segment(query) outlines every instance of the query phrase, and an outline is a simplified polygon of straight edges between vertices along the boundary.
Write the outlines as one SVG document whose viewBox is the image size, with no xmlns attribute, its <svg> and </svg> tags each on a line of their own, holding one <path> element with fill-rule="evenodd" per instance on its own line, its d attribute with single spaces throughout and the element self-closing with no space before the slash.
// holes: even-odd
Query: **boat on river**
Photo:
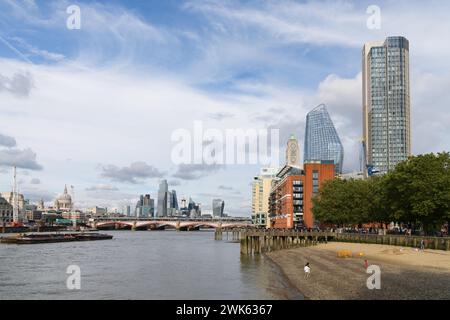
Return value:
<svg viewBox="0 0 450 320">
<path fill-rule="evenodd" d="M 4 237 L 0 238 L 0 243 L 13 244 L 27 244 L 50 243 L 64 242 L 83 241 L 108 240 L 113 239 L 112 235 L 97 233 L 85 233 L 23 233 L 12 236 Z"/>
</svg>

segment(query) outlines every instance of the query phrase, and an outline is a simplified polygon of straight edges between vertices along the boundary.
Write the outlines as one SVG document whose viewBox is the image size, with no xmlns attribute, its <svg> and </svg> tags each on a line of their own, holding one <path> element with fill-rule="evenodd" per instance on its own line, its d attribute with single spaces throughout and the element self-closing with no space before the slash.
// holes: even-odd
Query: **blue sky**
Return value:
<svg viewBox="0 0 450 320">
<path fill-rule="evenodd" d="M 21 163 L 21 189 L 32 201 L 42 197 L 48 202 L 68 184 L 75 186 L 77 203 L 82 208 L 96 204 L 119 208 L 134 201 L 140 193 L 150 193 L 154 198 L 159 179 L 166 177 L 181 196 L 191 196 L 208 210 L 214 197 L 222 197 L 226 202 L 226 210 L 232 214 L 249 214 L 251 191 L 249 184 L 260 167 L 255 165 L 233 165 L 222 168 L 181 168 L 170 162 L 171 133 L 178 128 L 192 129 L 194 120 L 202 120 L 205 126 L 222 130 L 229 128 L 279 128 L 282 149 L 290 132 L 296 134 L 303 149 L 304 122 L 306 113 L 321 103 L 326 103 L 345 148 L 344 168 L 349 171 L 359 168 L 359 141 L 361 134 L 361 49 L 364 42 L 383 39 L 390 35 L 402 35 L 410 39 L 412 107 L 413 153 L 449 150 L 448 116 L 445 108 L 450 102 L 448 87 L 450 81 L 448 60 L 449 44 L 447 38 L 450 25 L 446 16 L 450 5 L 442 1 L 262 1 L 219 1 L 209 0 L 187 1 L 64 1 L 0 0 L 0 113 L 3 123 L 0 133 L 0 189 L 10 190 L 10 164 Z M 74 4 L 81 8 L 81 30 L 66 29 L 67 7 Z M 381 29 L 372 31 L 366 27 L 368 5 L 378 5 L 381 11 Z"/>
</svg>

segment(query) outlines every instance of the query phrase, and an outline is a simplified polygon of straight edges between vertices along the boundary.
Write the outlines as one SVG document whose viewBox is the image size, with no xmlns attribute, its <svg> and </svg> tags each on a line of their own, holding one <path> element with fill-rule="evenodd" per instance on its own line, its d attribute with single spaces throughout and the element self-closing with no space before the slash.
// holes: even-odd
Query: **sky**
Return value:
<svg viewBox="0 0 450 320">
<path fill-rule="evenodd" d="M 192 132 L 196 121 L 209 128 L 224 132 L 228 129 L 279 129 L 280 163 L 283 159 L 286 141 L 290 134 L 297 135 L 302 151 L 306 114 L 316 106 L 325 103 L 344 146 L 344 172 L 359 170 L 362 109 L 361 104 L 361 49 L 365 42 L 384 39 L 388 36 L 405 36 L 410 42 L 410 53 L 412 150 L 414 154 L 450 150 L 450 89 L 450 66 L 448 61 L 450 21 L 447 16 L 450 11 L 450 3 L 446 1 L 226 1 L 203 0 L 189 1 L 64 1 L 0 0 L 0 191 L 11 191 L 12 165 L 18 165 L 19 190 L 34 203 L 42 198 L 49 205 L 66 185 L 73 186 L 76 208 L 88 208 L 96 205 L 121 209 L 126 205 L 134 205 L 140 194 L 149 193 L 156 199 L 159 181 L 167 178 L 170 189 L 176 189 L 179 199 L 190 196 L 201 204 L 204 212 L 210 211 L 213 197 L 225 200 L 225 211 L 231 215 L 249 216 L 251 209 L 251 181 L 261 168 L 260 164 L 209 165 L 204 163 L 187 165 L 174 163 L 171 154 L 175 144 L 171 137 L 174 131 L 182 129 Z M 67 22 L 74 12 L 66 9 L 74 4 L 80 9 L 80 29 L 67 28 Z M 380 28 L 368 28 L 367 21 L 373 14 L 367 8 L 374 5 L 380 8 Z"/>
</svg>

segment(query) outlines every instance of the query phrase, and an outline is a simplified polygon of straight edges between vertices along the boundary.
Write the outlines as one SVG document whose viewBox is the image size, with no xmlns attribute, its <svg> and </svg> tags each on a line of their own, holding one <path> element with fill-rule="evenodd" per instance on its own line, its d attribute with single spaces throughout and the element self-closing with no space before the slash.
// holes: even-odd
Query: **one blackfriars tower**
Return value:
<svg viewBox="0 0 450 320">
<path fill-rule="evenodd" d="M 411 154 L 410 102 L 409 53 L 409 41 L 403 37 L 389 37 L 383 42 L 373 42 L 365 44 L 362 51 L 362 85 L 363 107 L 363 138 L 366 158 L 365 165 L 382 174 L 391 170 L 400 162 L 407 159 Z"/>
</svg>

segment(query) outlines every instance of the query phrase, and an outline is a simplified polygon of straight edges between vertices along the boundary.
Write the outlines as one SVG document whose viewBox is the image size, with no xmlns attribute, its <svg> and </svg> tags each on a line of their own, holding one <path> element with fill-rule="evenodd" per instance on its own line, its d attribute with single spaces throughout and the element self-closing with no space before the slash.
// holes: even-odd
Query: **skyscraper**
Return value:
<svg viewBox="0 0 450 320">
<path fill-rule="evenodd" d="M 291 134 L 289 139 L 287 143 L 286 154 L 286 164 L 293 166 L 299 167 L 300 165 L 300 154 L 298 141 L 296 137 L 292 134 Z"/>
<path fill-rule="evenodd" d="M 175 190 L 172 190 L 171 193 L 171 208 L 176 209 L 174 210 L 178 210 L 179 208 L 178 204 L 177 195 Z"/>
<path fill-rule="evenodd" d="M 160 185 L 159 183 L 158 198 L 157 216 L 159 217 L 163 217 L 167 216 L 167 205 L 168 187 L 167 180 L 163 179 L 165 180 L 161 180 Z"/>
<path fill-rule="evenodd" d="M 154 199 L 151 199 L 150 194 L 145 194 L 147 195 L 141 195 L 139 201 L 137 202 L 136 207 L 135 213 L 136 217 L 153 217 L 154 215 Z"/>
<path fill-rule="evenodd" d="M 213 199 L 212 203 L 213 215 L 215 217 L 221 217 L 223 216 L 224 208 L 224 204 L 225 204 L 223 200 L 221 199 Z"/>
<path fill-rule="evenodd" d="M 194 202 L 190 196 L 188 206 L 188 211 L 191 218 L 198 217 L 202 214 L 201 213 L 200 204 Z"/>
<path fill-rule="evenodd" d="M 406 159 L 411 153 L 410 106 L 409 52 L 409 41 L 403 37 L 389 37 L 383 42 L 373 42 L 365 44 L 362 51 L 362 68 L 363 74 L 362 78 L 363 110 L 363 137 L 366 159 L 365 164 L 381 173 L 385 173 L 394 168 L 396 164 Z"/>
<path fill-rule="evenodd" d="M 325 105 L 321 104 L 308 113 L 306 119 L 305 141 L 304 150 L 304 162 L 333 160 L 336 167 L 336 173 L 342 173 L 344 152 L 342 144 L 329 114 Z"/>
</svg>

